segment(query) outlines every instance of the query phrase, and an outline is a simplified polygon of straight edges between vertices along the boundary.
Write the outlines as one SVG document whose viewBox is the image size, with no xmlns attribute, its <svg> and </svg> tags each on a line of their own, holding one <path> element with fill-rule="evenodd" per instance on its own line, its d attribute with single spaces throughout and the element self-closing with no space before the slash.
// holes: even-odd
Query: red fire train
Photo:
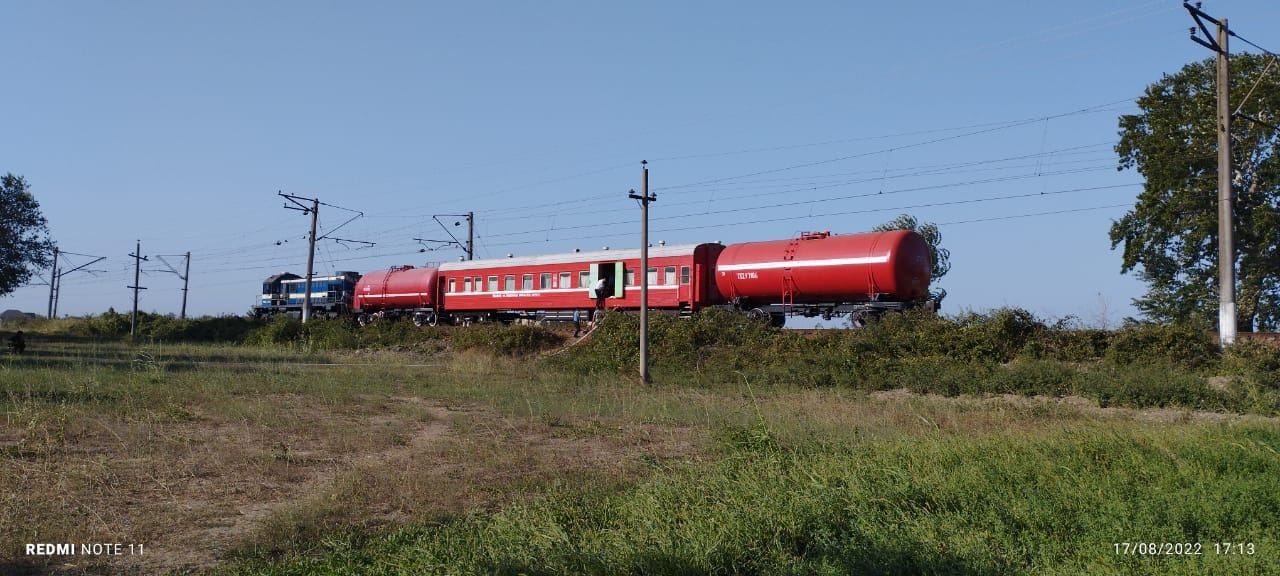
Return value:
<svg viewBox="0 0 1280 576">
<path fill-rule="evenodd" d="M 929 247 L 922 237 L 909 231 L 845 235 L 811 232 L 792 240 L 735 244 L 700 244 L 649 248 L 649 308 L 687 314 L 711 306 L 731 306 L 781 326 L 787 315 L 819 316 L 852 315 L 856 321 L 865 315 L 923 305 L 936 307 L 937 302 L 927 301 L 931 265 Z M 607 250 L 448 263 L 436 268 L 396 267 L 367 274 L 357 282 L 352 308 L 362 324 L 384 317 L 410 317 L 416 323 L 570 319 L 575 311 L 588 312 L 596 306 L 593 286 L 598 279 L 605 279 L 609 288 L 605 306 L 614 310 L 639 308 L 639 249 Z"/>
</svg>

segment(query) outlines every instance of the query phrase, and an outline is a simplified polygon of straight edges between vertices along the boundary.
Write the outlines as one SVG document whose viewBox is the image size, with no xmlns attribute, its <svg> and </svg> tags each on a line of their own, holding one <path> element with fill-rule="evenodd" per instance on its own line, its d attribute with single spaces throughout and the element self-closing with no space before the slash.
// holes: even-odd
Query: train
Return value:
<svg viewBox="0 0 1280 576">
<path fill-rule="evenodd" d="M 781 327 L 788 316 L 821 317 L 849 316 L 853 325 L 883 313 L 921 307 L 937 310 L 941 301 L 930 298 L 931 250 L 923 236 L 908 230 L 850 234 L 808 232 L 791 239 L 730 244 L 708 243 L 650 247 L 644 278 L 649 288 L 648 308 L 686 315 L 711 307 L 728 307 Z M 640 249 L 604 250 L 452 262 L 424 267 L 405 265 L 366 273 L 342 272 L 312 279 L 312 313 L 331 317 L 352 316 L 362 325 L 385 319 L 409 318 L 416 324 L 533 321 L 560 321 L 591 316 L 598 306 L 616 310 L 638 310 L 641 290 Z M 301 313 L 304 279 L 284 272 L 267 278 L 255 316 Z M 604 279 L 603 299 L 591 288 Z"/>
</svg>

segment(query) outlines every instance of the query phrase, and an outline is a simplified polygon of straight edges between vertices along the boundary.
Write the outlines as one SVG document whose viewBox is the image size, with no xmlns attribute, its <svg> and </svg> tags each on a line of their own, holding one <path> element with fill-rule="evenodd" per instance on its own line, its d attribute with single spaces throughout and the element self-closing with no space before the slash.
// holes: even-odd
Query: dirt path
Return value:
<svg viewBox="0 0 1280 576">
<path fill-rule="evenodd" d="M 170 542 L 155 547 L 161 552 L 182 552 L 153 554 L 146 560 L 135 564 L 143 572 L 199 569 L 213 565 L 228 552 L 253 540 L 267 523 L 333 482 L 344 473 L 355 467 L 401 462 L 415 454 L 423 452 L 448 435 L 455 412 L 438 405 L 430 405 L 420 398 L 395 398 L 401 402 L 423 404 L 419 408 L 431 418 L 411 430 L 403 444 L 377 451 L 361 452 L 346 458 L 327 458 L 320 454 L 301 452 L 288 456 L 301 462 L 312 463 L 296 482 L 272 485 L 268 498 L 248 500 L 235 497 L 252 491 L 235 489 L 209 490 L 210 493 L 222 492 L 224 500 L 181 499 L 173 504 L 198 516 L 204 516 L 202 520 L 172 534 Z M 377 427 L 393 423 L 394 416 L 376 415 L 367 419 L 366 426 Z"/>
</svg>

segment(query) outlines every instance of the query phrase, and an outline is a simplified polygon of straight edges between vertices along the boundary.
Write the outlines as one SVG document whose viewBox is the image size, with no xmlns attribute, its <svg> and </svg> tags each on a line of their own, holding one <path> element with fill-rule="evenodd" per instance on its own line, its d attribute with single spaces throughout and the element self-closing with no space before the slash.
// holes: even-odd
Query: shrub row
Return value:
<svg viewBox="0 0 1280 576">
<path fill-rule="evenodd" d="M 1004 309 L 985 314 L 967 314 L 952 318 L 920 313 L 890 315 L 862 329 L 804 333 L 776 329 L 725 311 L 709 310 L 685 319 L 657 315 L 651 319 L 650 361 L 655 373 L 678 380 L 710 383 L 747 381 L 814 386 L 844 386 L 869 390 L 905 388 L 917 392 L 951 395 L 970 394 L 1078 395 L 1093 398 L 1102 405 L 1141 407 L 1163 406 L 1270 413 L 1280 412 L 1280 347 L 1246 342 L 1221 355 L 1210 334 L 1185 326 L 1135 325 L 1114 332 L 1078 329 L 1065 322 L 1047 323 L 1022 310 Z M 611 314 L 588 342 L 548 361 L 557 367 L 577 373 L 633 372 L 638 356 L 638 321 L 633 315 Z M 1211 387 L 1209 377 L 1216 374 L 1226 375 Z"/>
<path fill-rule="evenodd" d="M 1122 365 L 1160 361 L 1191 369 L 1217 366 L 1220 354 L 1210 333 L 1184 326 L 1136 325 L 1117 331 L 1076 329 L 1064 321 L 1048 324 L 1023 309 L 999 309 L 985 314 L 969 313 L 951 318 L 919 311 L 888 315 L 861 329 L 804 333 L 777 329 L 724 310 L 705 310 L 685 320 L 659 314 L 650 319 L 650 352 L 654 363 L 698 368 L 715 362 L 733 369 L 763 365 L 782 365 L 800 358 L 825 364 L 851 367 L 871 360 L 934 357 L 963 362 L 1007 363 L 1019 359 L 1041 359 L 1071 362 L 1107 361 Z M 589 341 L 566 357 L 566 365 L 588 371 L 629 367 L 634 363 L 638 348 L 638 320 L 634 315 L 612 314 Z"/>
<path fill-rule="evenodd" d="M 479 350 L 498 355 L 513 356 L 530 355 L 563 344 L 563 337 L 545 328 L 519 325 L 485 324 L 467 327 L 433 326 L 418 327 L 407 321 L 378 322 L 361 328 L 348 319 L 316 319 L 304 324 L 295 319 L 279 317 L 248 333 L 245 343 L 260 345 L 281 345 L 302 347 L 312 350 L 336 350 L 369 348 L 382 349 L 404 349 L 429 352 L 439 351 L 450 348 L 458 350 Z"/>
<path fill-rule="evenodd" d="M 205 342 L 242 342 L 249 332 L 261 326 L 265 323 L 245 316 L 229 315 L 182 319 L 169 315 L 139 312 L 137 332 L 140 337 L 168 341 Z M 116 312 L 113 308 L 102 314 L 54 319 L 33 319 L 14 326 L 38 332 L 110 339 L 129 336 L 132 314 Z"/>
</svg>

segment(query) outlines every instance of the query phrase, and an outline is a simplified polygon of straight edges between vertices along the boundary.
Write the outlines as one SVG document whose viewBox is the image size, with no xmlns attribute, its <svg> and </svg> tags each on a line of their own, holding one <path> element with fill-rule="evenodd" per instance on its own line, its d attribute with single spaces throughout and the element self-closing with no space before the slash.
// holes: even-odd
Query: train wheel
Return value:
<svg viewBox="0 0 1280 576">
<path fill-rule="evenodd" d="M 420 327 L 431 324 L 433 319 L 430 314 L 422 313 L 415 313 L 412 318 L 412 322 L 416 327 Z"/>
<path fill-rule="evenodd" d="M 359 326 L 364 327 L 372 323 L 373 320 L 371 316 L 367 314 L 361 314 L 357 316 L 357 322 Z"/>
<path fill-rule="evenodd" d="M 770 324 L 773 327 L 778 328 L 782 328 L 785 324 L 785 315 L 780 313 L 771 314 L 769 318 Z"/>
<path fill-rule="evenodd" d="M 770 314 L 765 310 L 761 308 L 753 308 L 746 313 L 749 319 L 760 321 L 771 321 Z"/>
</svg>

